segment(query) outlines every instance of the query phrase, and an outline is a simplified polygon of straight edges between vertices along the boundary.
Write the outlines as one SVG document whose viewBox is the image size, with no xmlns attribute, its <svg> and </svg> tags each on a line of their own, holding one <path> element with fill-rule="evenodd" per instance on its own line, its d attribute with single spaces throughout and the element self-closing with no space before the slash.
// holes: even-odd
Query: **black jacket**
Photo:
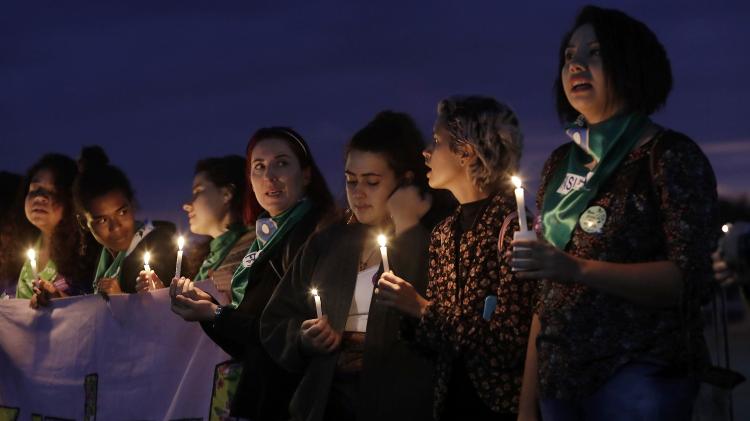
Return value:
<svg viewBox="0 0 750 421">
<path fill-rule="evenodd" d="M 175 273 L 177 249 L 177 244 L 175 240 L 176 230 L 174 223 L 163 221 L 153 221 L 154 229 L 148 234 L 124 260 L 121 267 L 120 287 L 124 293 L 135 293 L 136 282 L 139 272 L 144 269 L 143 255 L 147 250 L 151 255 L 150 267 L 162 281 L 165 286 L 169 285 Z"/>
<path fill-rule="evenodd" d="M 324 355 L 308 355 L 301 351 L 299 331 L 302 320 L 316 318 L 315 304 L 308 291 L 314 284 L 320 291 L 323 311 L 334 329 L 343 332 L 355 289 L 359 258 L 366 241 L 375 241 L 365 226 L 358 224 L 333 226 L 311 238 L 305 248 L 272 297 L 261 319 L 261 335 L 264 345 L 275 359 L 287 369 L 301 373 L 303 377 L 290 404 L 293 420 L 320 421 L 324 416 L 339 356 L 339 351 Z M 400 313 L 381 304 L 373 297 L 369 311 L 356 416 L 358 420 L 431 420 L 432 410 L 432 363 L 420 355 L 399 335 Z M 428 245 L 429 229 L 421 224 L 405 232 L 391 242 L 387 248 L 393 272 L 410 281 L 421 294 L 425 293 L 427 282 Z"/>
<path fill-rule="evenodd" d="M 214 322 L 201 322 L 202 327 L 209 337 L 234 358 L 243 362 L 243 369 L 234 400 L 231 404 L 231 415 L 262 421 L 288 419 L 288 404 L 299 380 L 299 375 L 289 373 L 274 362 L 261 345 L 259 337 L 260 316 L 281 278 L 291 265 L 297 253 L 315 230 L 321 218 L 321 213 L 313 209 L 294 227 L 281 247 L 277 249 L 265 264 L 260 276 L 249 280 L 243 300 L 236 310 L 229 307 L 224 308 L 220 317 Z"/>
</svg>

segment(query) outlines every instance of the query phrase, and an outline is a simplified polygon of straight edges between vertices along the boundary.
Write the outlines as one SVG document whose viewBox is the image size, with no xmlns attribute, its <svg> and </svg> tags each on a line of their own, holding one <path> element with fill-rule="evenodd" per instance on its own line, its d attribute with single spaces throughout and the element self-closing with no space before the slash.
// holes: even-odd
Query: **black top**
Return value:
<svg viewBox="0 0 750 421">
<path fill-rule="evenodd" d="M 165 221 L 153 221 L 154 229 L 146 235 L 136 247 L 124 260 L 121 267 L 120 286 L 121 290 L 126 293 L 136 293 L 135 285 L 139 274 L 144 268 L 143 255 L 148 250 L 153 257 L 150 267 L 162 281 L 165 286 L 169 286 L 175 273 L 177 249 L 175 240 L 176 228 L 173 223 Z"/>
</svg>

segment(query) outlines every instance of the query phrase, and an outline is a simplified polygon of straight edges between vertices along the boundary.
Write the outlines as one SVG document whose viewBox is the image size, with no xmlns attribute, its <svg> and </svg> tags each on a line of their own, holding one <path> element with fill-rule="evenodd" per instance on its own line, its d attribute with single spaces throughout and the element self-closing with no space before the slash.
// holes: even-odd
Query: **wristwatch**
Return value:
<svg viewBox="0 0 750 421">
<path fill-rule="evenodd" d="M 215 325 L 221 316 L 224 308 L 224 306 L 218 305 L 214 311 L 214 317 L 213 324 Z"/>
</svg>

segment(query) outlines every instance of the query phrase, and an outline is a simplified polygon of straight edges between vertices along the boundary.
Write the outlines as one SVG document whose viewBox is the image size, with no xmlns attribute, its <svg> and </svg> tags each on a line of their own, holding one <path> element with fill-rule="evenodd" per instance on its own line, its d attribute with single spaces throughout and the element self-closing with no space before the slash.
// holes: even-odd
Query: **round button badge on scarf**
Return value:
<svg viewBox="0 0 750 421">
<path fill-rule="evenodd" d="M 596 233 L 601 233 L 607 218 L 606 210 L 600 206 L 591 206 L 580 215 L 579 224 L 584 232 L 591 234 Z"/>
</svg>

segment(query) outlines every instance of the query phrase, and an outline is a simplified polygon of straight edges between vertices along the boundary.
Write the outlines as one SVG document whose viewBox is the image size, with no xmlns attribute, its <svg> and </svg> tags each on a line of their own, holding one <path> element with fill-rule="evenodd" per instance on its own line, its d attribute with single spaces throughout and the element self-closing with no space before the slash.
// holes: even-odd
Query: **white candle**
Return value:
<svg viewBox="0 0 750 421">
<path fill-rule="evenodd" d="M 34 249 L 30 248 L 27 252 L 27 256 L 30 262 L 30 264 L 32 271 L 33 278 L 35 281 L 38 277 L 38 274 L 36 257 L 36 253 Z"/>
<path fill-rule="evenodd" d="M 381 234 L 377 237 L 378 244 L 379 242 L 380 248 L 381 258 L 383 263 L 384 273 L 389 272 L 390 270 L 387 253 L 386 240 L 385 235 Z"/>
<path fill-rule="evenodd" d="M 146 271 L 147 275 L 146 275 L 149 279 L 150 280 L 152 289 L 155 289 L 155 285 L 153 281 L 150 277 L 151 269 L 149 264 L 150 258 L 150 254 L 148 251 L 144 253 L 144 270 Z"/>
<path fill-rule="evenodd" d="M 180 236 L 178 239 L 178 248 L 177 259 L 176 263 L 175 276 L 176 278 L 180 278 L 181 274 L 181 269 L 183 254 L 184 243 L 185 243 L 184 237 Z"/>
<path fill-rule="evenodd" d="M 528 231 L 527 224 L 527 220 L 525 206 L 525 200 L 524 191 L 521 180 L 518 176 L 512 176 L 511 179 L 516 188 L 514 191 L 517 205 L 517 212 L 519 220 L 520 230 L 522 232 Z"/>
<path fill-rule="evenodd" d="M 322 318 L 322 310 L 321 299 L 316 288 L 314 288 L 309 292 L 313 295 L 316 307 L 316 314 L 318 319 Z"/>
</svg>

